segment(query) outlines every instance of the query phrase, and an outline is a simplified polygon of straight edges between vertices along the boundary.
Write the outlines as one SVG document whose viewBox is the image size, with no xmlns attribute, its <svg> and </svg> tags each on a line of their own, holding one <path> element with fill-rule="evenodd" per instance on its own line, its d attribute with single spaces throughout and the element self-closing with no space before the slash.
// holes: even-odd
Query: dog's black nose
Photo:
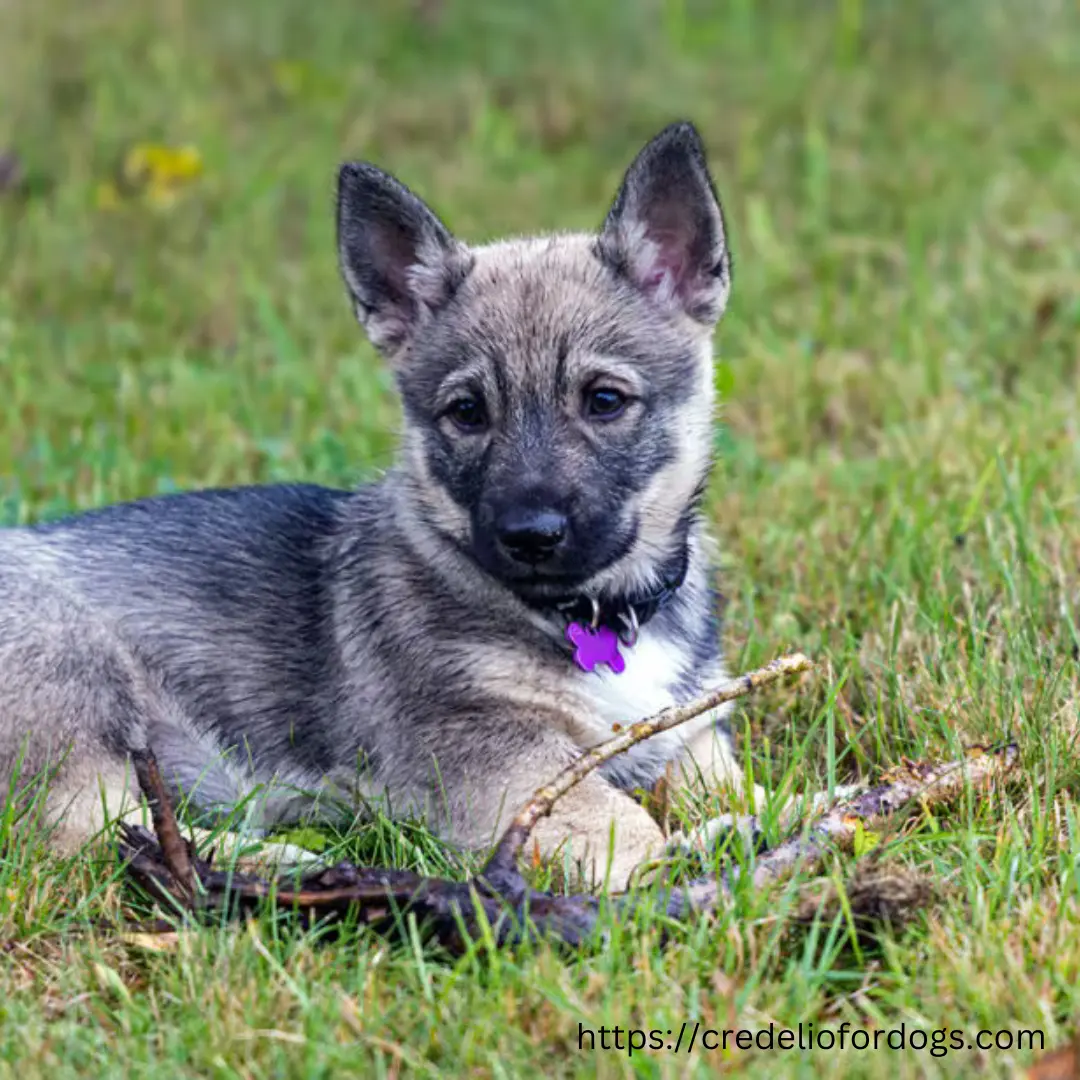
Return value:
<svg viewBox="0 0 1080 1080">
<path fill-rule="evenodd" d="M 512 509 L 501 515 L 496 524 L 496 533 L 500 545 L 513 560 L 533 565 L 543 562 L 551 558 L 565 539 L 568 529 L 566 516 L 554 511 L 542 510 Z"/>
</svg>

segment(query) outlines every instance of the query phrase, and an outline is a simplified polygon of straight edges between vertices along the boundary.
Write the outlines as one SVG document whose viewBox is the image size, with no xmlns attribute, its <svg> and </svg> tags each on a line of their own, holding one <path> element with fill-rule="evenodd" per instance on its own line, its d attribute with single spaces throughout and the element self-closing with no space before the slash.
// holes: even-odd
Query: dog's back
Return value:
<svg viewBox="0 0 1080 1080">
<path fill-rule="evenodd" d="M 310 756 L 314 766 L 324 759 L 313 714 L 335 653 L 325 567 L 339 522 L 341 504 L 350 494 L 313 486 L 285 485 L 169 495 L 89 512 L 30 532 L 21 543 L 31 568 L 68 590 L 168 674 L 169 687 L 199 716 L 223 729 L 246 713 L 266 717 L 266 739 L 291 724 L 305 734 L 298 753 Z M 271 750 L 261 739 L 250 748 L 257 755 Z"/>
</svg>

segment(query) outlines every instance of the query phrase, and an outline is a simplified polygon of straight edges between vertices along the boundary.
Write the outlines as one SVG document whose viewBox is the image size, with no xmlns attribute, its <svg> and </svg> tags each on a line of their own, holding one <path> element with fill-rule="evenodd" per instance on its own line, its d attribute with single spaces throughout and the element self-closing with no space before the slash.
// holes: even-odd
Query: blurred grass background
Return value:
<svg viewBox="0 0 1080 1080">
<path fill-rule="evenodd" d="M 1025 758 L 1022 790 L 927 820 L 889 846 L 890 857 L 947 885 L 948 900 L 917 926 L 853 957 L 843 928 L 792 938 L 778 913 L 795 901 L 744 897 L 714 925 L 689 931 L 664 953 L 655 922 L 620 930 L 605 953 L 569 963 L 543 950 L 498 964 L 444 967 L 361 940 L 350 950 L 312 949 L 307 939 L 200 938 L 185 953 L 148 961 L 111 937 L 70 940 L 71 913 L 115 913 L 120 902 L 108 871 L 87 871 L 51 885 L 47 857 L 0 861 L 0 940 L 0 1043 L 22 1070 L 253 1076 L 430 1073 L 589 1075 L 708 1076 L 722 1062 L 768 1075 L 953 1075 L 970 1068 L 1006 1074 L 1031 1054 L 707 1056 L 578 1054 L 577 1020 L 657 1026 L 695 1016 L 728 1025 L 803 1021 L 1044 1028 L 1048 1041 L 1068 1034 L 1078 1007 L 1077 614 L 1080 327 L 1080 10 L 1064 0 L 728 0 L 534 0 L 211 3 L 207 0 L 6 0 L 0 4 L 0 510 L 10 524 L 171 489 L 291 478 L 346 485 L 371 477 L 391 459 L 398 416 L 389 379 L 355 326 L 336 269 L 331 191 L 340 160 L 365 157 L 400 175 L 466 239 L 597 225 L 638 146 L 672 118 L 691 118 L 703 132 L 729 222 L 736 269 L 733 300 L 717 336 L 717 379 L 725 400 L 710 509 L 723 545 L 729 651 L 740 668 L 797 645 L 820 661 L 813 684 L 768 695 L 742 709 L 755 766 L 770 780 L 800 787 L 874 772 L 905 755 L 948 755 L 974 739 L 1017 738 Z"/>
</svg>

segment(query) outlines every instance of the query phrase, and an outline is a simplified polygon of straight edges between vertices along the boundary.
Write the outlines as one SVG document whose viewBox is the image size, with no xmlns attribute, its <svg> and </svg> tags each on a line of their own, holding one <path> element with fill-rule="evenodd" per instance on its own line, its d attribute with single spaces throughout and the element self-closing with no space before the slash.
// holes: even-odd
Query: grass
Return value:
<svg viewBox="0 0 1080 1080">
<path fill-rule="evenodd" d="M 0 869 L 0 1076 L 706 1076 L 721 1068 L 764 1076 L 1012 1075 L 1036 1050 L 705 1052 L 578 1050 L 578 1028 L 796 1025 L 873 1027 L 1042 1032 L 1047 1050 L 1072 1035 L 1080 1009 L 1080 773 L 1078 736 L 1080 259 L 1080 18 L 1065 2 L 824 0 L 625 0 L 272 2 L 9 0 L 0 11 L 0 146 L 18 154 L 24 182 L 0 197 L 0 499 L 10 524 L 169 489 L 293 478 L 351 485 L 391 459 L 398 414 L 387 377 L 352 322 L 334 262 L 331 199 L 334 168 L 343 157 L 371 157 L 412 183 L 466 237 L 596 225 L 637 145 L 674 116 L 691 116 L 704 132 L 729 218 L 737 272 L 732 304 L 716 339 L 725 404 L 709 508 L 723 546 L 728 650 L 740 670 L 798 646 L 819 661 L 812 684 L 755 698 L 739 712 L 748 760 L 773 785 L 871 777 L 903 756 L 947 757 L 968 742 L 1015 738 L 1024 762 L 1019 785 L 939 815 L 922 814 L 867 854 L 828 867 L 837 882 L 875 861 L 933 878 L 940 895 L 911 925 L 855 938 L 841 911 L 808 927 L 792 919 L 805 880 L 756 896 L 743 890 L 716 920 L 671 930 L 655 915 L 611 927 L 607 944 L 572 959 L 540 946 L 446 962 L 421 943 L 393 949 L 356 931 L 331 944 L 272 919 L 184 934 L 164 952 L 123 936 L 132 902 L 106 852 L 63 863 L 5 824 Z M 420 829 L 381 826 L 344 839 L 353 854 L 436 871 L 464 871 Z M 125 156 L 139 144 L 196 147 L 202 172 L 174 185 L 116 181 Z"/>
</svg>

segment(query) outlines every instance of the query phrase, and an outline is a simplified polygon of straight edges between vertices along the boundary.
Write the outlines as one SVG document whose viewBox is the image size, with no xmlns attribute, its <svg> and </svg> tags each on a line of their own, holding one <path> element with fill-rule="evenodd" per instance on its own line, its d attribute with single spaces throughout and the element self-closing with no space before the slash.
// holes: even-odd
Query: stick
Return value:
<svg viewBox="0 0 1080 1080">
<path fill-rule="evenodd" d="M 170 892 L 189 909 L 194 906 L 197 894 L 197 876 L 192 863 L 188 846 L 182 835 L 156 759 L 151 749 L 132 751 L 131 757 L 140 788 L 150 807 L 152 819 L 163 861 L 172 879 L 173 887 Z"/>
<path fill-rule="evenodd" d="M 286 876 L 271 881 L 233 871 L 218 871 L 199 858 L 192 863 L 199 882 L 203 909 L 235 914 L 255 911 L 270 901 L 280 910 L 296 909 L 302 921 L 350 915 L 377 932 L 391 937 L 408 932 L 402 916 L 409 911 L 438 943 L 455 955 L 472 946 L 490 928 L 498 947 L 519 941 L 533 932 L 573 949 L 593 940 L 601 913 L 597 899 L 588 895 L 554 895 L 536 891 L 493 894 L 488 883 L 427 878 L 408 871 L 354 867 L 345 862 L 297 880 Z M 887 775 L 885 782 L 840 802 L 802 832 L 759 857 L 750 872 L 752 888 L 764 889 L 790 872 L 819 864 L 831 844 L 850 845 L 858 821 L 871 825 L 895 820 L 898 812 L 915 805 L 934 805 L 948 801 L 963 791 L 966 782 L 981 788 L 1009 773 L 1019 757 L 1015 745 L 994 750 L 972 749 L 962 761 L 943 765 L 907 764 Z M 121 852 L 128 861 L 128 875 L 155 895 L 174 896 L 173 876 L 161 847 L 146 830 L 125 824 Z M 730 867 L 720 875 L 672 889 L 665 906 L 669 917 L 684 921 L 716 908 L 734 890 L 741 868 Z M 641 897 L 640 890 L 613 898 L 619 915 L 631 913 Z"/>
<path fill-rule="evenodd" d="M 808 825 L 804 833 L 791 837 L 759 857 L 750 872 L 753 889 L 763 889 L 797 869 L 819 865 L 832 844 L 850 850 L 859 827 L 879 827 L 917 801 L 926 808 L 953 800 L 969 785 L 974 789 L 984 789 L 1011 772 L 1020 756 L 1015 743 L 996 748 L 971 747 L 962 760 L 939 765 L 907 762 L 886 773 L 882 783 L 839 800 L 828 811 Z M 712 909 L 723 894 L 729 894 L 740 875 L 740 868 L 734 866 L 720 878 L 703 880 L 673 891 L 668 913 L 683 918 L 691 911 Z M 749 816 L 732 820 L 733 827 L 751 834 L 757 831 L 757 818 Z"/>
<path fill-rule="evenodd" d="M 442 946 L 457 954 L 489 927 L 498 946 L 517 941 L 534 930 L 573 948 L 593 937 L 600 911 L 598 900 L 588 895 L 554 895 L 528 889 L 516 862 L 535 824 L 550 811 L 558 799 L 600 765 L 652 735 L 672 728 L 786 675 L 810 668 L 808 658 L 794 654 L 736 679 L 689 704 L 670 708 L 637 724 L 590 751 L 540 789 L 512 821 L 478 879 L 462 882 L 428 878 L 407 871 L 355 867 L 345 862 L 298 878 L 293 874 L 269 880 L 237 872 L 220 872 L 194 854 L 182 837 L 152 752 L 133 755 L 139 783 L 152 808 L 156 837 L 136 826 L 124 825 L 121 849 L 131 877 L 157 896 L 174 897 L 208 911 L 242 912 L 254 910 L 268 901 L 297 910 L 303 919 L 352 914 L 379 933 L 401 933 L 403 913 L 412 912 Z M 881 824 L 918 801 L 928 806 L 954 798 L 969 784 L 982 787 L 1010 772 L 1019 757 L 1013 745 L 994 750 L 975 747 L 961 761 L 939 766 L 907 762 L 886 774 L 881 784 L 867 790 L 848 791 L 799 833 L 757 858 L 750 873 L 753 888 L 763 888 L 801 866 L 819 864 L 831 844 L 850 845 L 860 824 Z M 666 907 L 672 917 L 684 919 L 716 907 L 731 892 L 742 871 L 737 865 L 714 877 L 672 889 Z M 641 895 L 633 892 L 615 898 L 619 913 L 631 912 Z M 756 817 L 726 819 L 725 825 L 756 832 Z M 824 795 L 817 795 L 812 805 L 822 804 Z"/>
<path fill-rule="evenodd" d="M 803 672 L 811 667 L 811 661 L 802 654 L 794 654 L 777 659 L 765 667 L 743 675 L 687 704 L 669 707 L 652 717 L 635 723 L 619 734 L 588 751 L 561 772 L 553 781 L 538 789 L 506 829 L 484 868 L 481 876 L 502 895 L 518 894 L 525 886 L 517 867 L 517 860 L 537 822 L 550 813 L 558 800 L 598 767 L 649 737 L 680 725 L 724 704 L 789 675 Z"/>
</svg>

